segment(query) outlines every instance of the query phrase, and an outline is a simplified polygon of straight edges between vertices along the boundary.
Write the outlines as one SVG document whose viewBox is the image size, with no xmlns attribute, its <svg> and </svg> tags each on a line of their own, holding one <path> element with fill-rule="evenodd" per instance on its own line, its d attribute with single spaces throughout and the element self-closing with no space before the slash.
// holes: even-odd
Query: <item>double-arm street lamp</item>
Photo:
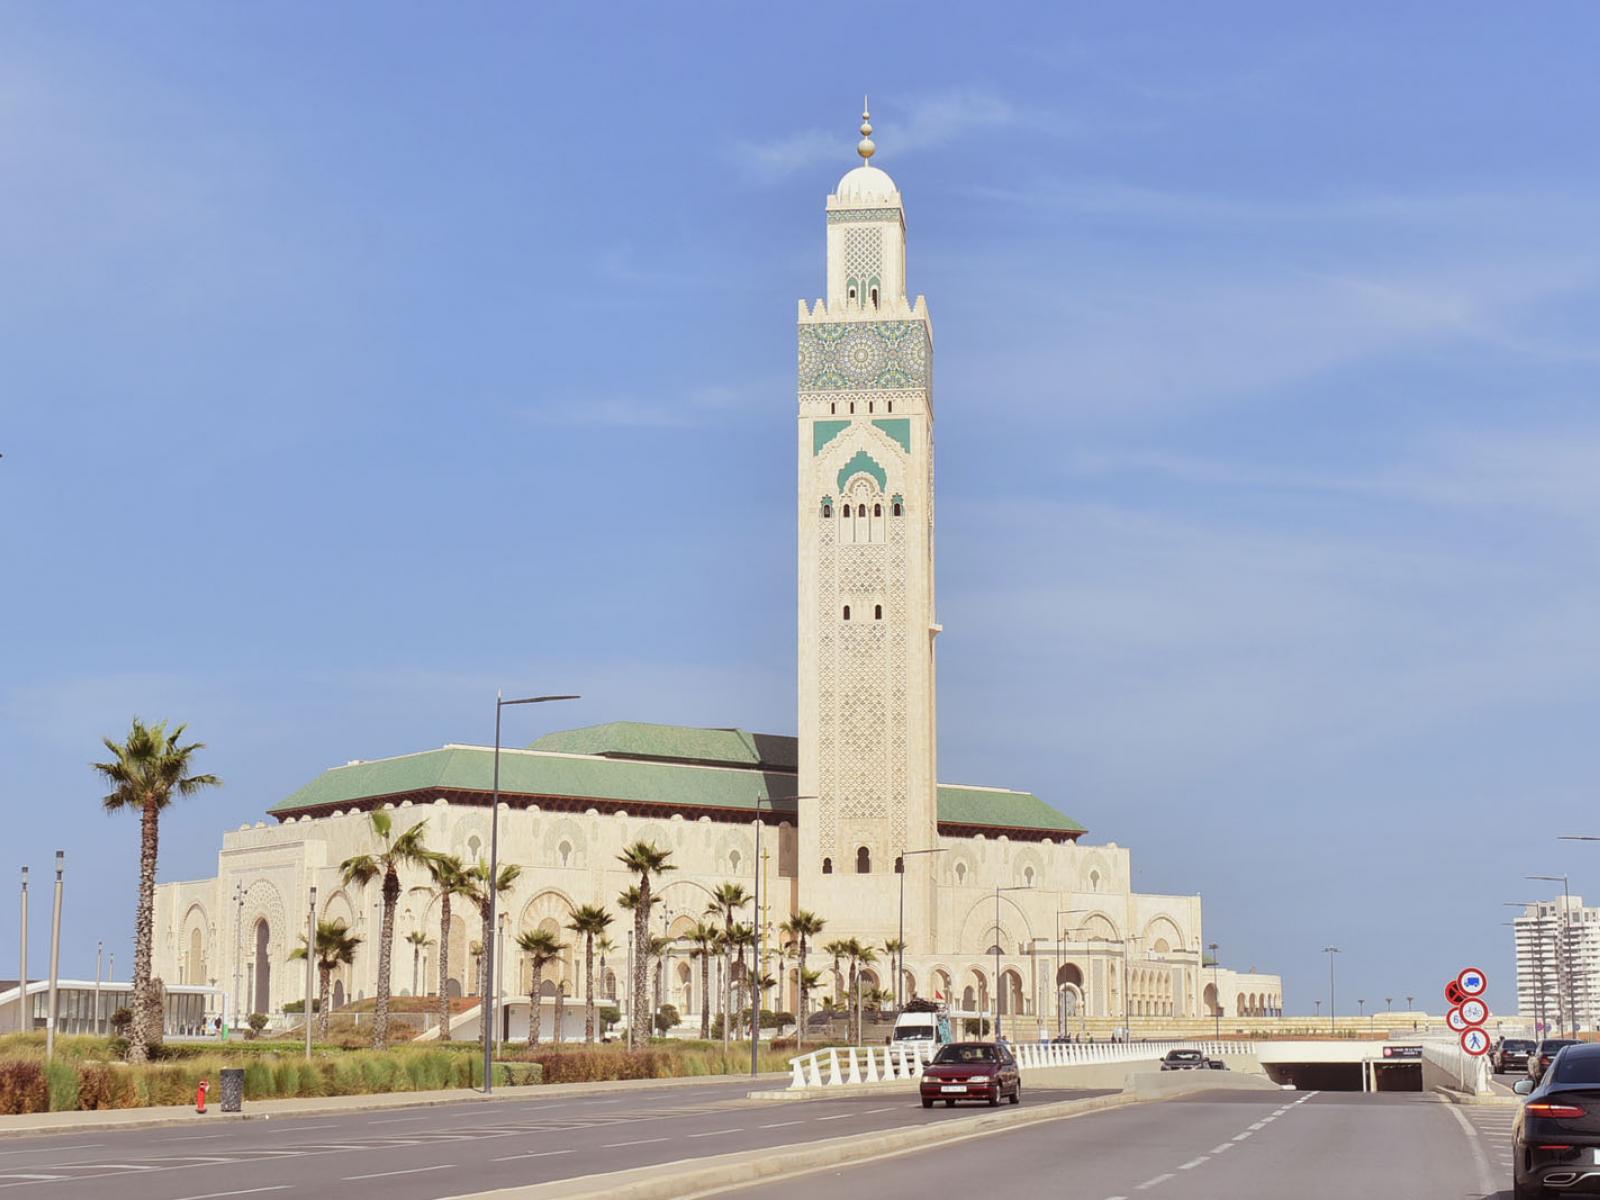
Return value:
<svg viewBox="0 0 1600 1200">
<path fill-rule="evenodd" d="M 1211 954 L 1213 971 L 1213 1005 L 1215 1025 L 1214 1038 L 1220 1042 L 1221 996 L 1218 981 L 1219 959 L 1219 943 L 1212 942 L 1207 945 Z"/>
<path fill-rule="evenodd" d="M 899 919 L 895 970 L 896 974 L 895 983 L 896 1006 L 897 1012 L 903 1011 L 905 1000 L 903 990 L 904 973 L 905 929 L 904 920 L 906 859 L 913 856 L 931 855 L 946 852 L 946 847 L 931 848 L 912 850 L 901 849 L 896 868 L 899 875 Z"/>
<path fill-rule="evenodd" d="M 488 959 L 483 977 L 486 984 L 480 1006 L 483 1018 L 482 1043 L 484 1093 L 491 1093 L 493 1080 L 492 1065 L 496 1014 L 494 982 L 497 978 L 495 958 L 495 931 L 497 927 L 498 865 L 498 809 L 500 798 L 500 765 L 502 712 L 504 707 L 581 699 L 579 695 L 546 695 L 507 700 L 497 690 L 493 763 L 490 854 L 488 876 L 484 883 L 489 897 L 487 922 L 483 950 Z"/>
<path fill-rule="evenodd" d="M 1576 1038 L 1579 1024 L 1574 994 L 1575 984 L 1572 967 L 1570 918 L 1571 900 L 1568 876 L 1564 875 L 1531 875 L 1524 878 L 1531 881 L 1561 882 L 1563 886 L 1563 899 L 1561 929 L 1561 955 L 1558 961 L 1558 981 L 1563 967 L 1565 972 L 1565 982 L 1561 989 L 1563 1014 L 1567 1016 L 1572 1038 Z"/>
<path fill-rule="evenodd" d="M 1000 896 L 1002 892 L 1032 890 L 1032 885 L 995 886 L 995 942 L 994 946 L 995 962 L 994 993 L 994 1033 L 997 1043 L 1001 1038 L 1001 989 L 1003 985 L 1001 977 L 1001 945 Z"/>
</svg>

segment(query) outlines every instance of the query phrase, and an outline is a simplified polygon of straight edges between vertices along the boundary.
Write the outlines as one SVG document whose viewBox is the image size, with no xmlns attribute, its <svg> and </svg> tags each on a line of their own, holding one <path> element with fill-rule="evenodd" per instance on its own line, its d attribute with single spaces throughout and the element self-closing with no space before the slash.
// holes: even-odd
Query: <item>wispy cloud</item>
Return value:
<svg viewBox="0 0 1600 1200">
<path fill-rule="evenodd" d="M 912 154 L 952 142 L 976 131 L 1014 123 L 1018 112 L 1008 100 L 987 91 L 964 88 L 913 98 L 903 103 L 886 105 L 874 111 L 875 141 L 895 155 Z M 771 181 L 817 165 L 847 163 L 854 141 L 853 130 L 839 129 L 811 129 L 782 135 L 765 141 L 741 142 L 734 150 L 735 157 L 757 181 Z"/>
</svg>

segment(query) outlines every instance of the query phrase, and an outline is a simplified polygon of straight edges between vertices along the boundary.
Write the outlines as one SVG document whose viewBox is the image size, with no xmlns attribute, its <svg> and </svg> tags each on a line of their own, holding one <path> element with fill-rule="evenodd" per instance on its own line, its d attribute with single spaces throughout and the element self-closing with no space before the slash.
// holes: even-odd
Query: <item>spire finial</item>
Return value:
<svg viewBox="0 0 1600 1200">
<path fill-rule="evenodd" d="M 857 147 L 858 153 L 864 161 L 869 160 L 875 153 L 876 147 L 870 136 L 873 129 L 870 120 L 870 112 L 868 99 L 864 94 L 863 109 L 863 119 L 859 130 L 863 136 Z"/>
</svg>

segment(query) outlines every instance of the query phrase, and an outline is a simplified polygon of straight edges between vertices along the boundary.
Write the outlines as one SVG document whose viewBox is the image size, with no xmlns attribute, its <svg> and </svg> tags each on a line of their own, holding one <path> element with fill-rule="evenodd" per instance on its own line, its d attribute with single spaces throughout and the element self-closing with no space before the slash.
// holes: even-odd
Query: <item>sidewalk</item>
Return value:
<svg viewBox="0 0 1600 1200">
<path fill-rule="evenodd" d="M 459 1089 L 246 1101 L 242 1114 L 222 1114 L 216 1092 L 204 1116 L 187 1105 L 105 1110 L 57 1112 L 0 1116 L 0 1139 L 44 1134 L 98 1132 L 186 1125 L 352 1113 L 475 1102 L 482 1103 L 549 1098 L 555 1100 L 586 1095 L 737 1083 L 751 1080 L 747 1074 L 522 1086 L 499 1086 L 489 1096 L 474 1089 Z M 755 1076 L 757 1083 L 790 1078 L 787 1072 Z"/>
</svg>

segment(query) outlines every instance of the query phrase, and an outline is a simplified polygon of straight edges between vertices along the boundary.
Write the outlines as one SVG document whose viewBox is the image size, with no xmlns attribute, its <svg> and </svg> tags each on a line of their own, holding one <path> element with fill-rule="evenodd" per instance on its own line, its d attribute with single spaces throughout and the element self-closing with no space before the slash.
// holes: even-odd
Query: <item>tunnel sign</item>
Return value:
<svg viewBox="0 0 1600 1200">
<path fill-rule="evenodd" d="M 1480 1026 L 1487 1020 L 1489 1012 L 1485 1003 L 1481 999 L 1471 998 L 1460 1005 L 1458 1010 L 1467 1026 Z"/>
<path fill-rule="evenodd" d="M 1463 1033 L 1470 1027 L 1459 1005 L 1451 1008 L 1447 1014 L 1446 1021 L 1449 1027 L 1455 1032 Z"/>
<path fill-rule="evenodd" d="M 1455 981 L 1456 986 L 1468 997 L 1476 997 L 1481 995 L 1486 989 L 1487 984 L 1486 977 L 1482 971 L 1476 968 L 1470 967 L 1463 970 L 1457 977 Z"/>
<path fill-rule="evenodd" d="M 1462 1033 L 1460 1038 L 1462 1049 L 1467 1053 L 1474 1056 L 1484 1055 L 1490 1049 L 1490 1038 L 1486 1031 L 1481 1028 L 1475 1026 Z"/>
</svg>

